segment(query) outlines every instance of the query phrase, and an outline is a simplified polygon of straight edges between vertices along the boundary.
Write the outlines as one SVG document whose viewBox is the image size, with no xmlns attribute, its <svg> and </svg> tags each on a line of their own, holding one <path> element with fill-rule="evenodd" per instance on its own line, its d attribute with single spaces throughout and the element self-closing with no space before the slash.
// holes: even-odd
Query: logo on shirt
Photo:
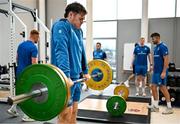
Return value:
<svg viewBox="0 0 180 124">
<path fill-rule="evenodd" d="M 62 32 L 61 28 L 58 32 L 61 34 Z"/>
</svg>

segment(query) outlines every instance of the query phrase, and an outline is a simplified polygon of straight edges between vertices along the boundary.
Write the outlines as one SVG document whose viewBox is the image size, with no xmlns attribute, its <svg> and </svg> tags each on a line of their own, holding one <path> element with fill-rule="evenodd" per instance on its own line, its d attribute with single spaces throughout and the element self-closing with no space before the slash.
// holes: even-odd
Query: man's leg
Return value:
<svg viewBox="0 0 180 124">
<path fill-rule="evenodd" d="M 127 87 L 129 87 L 129 83 L 131 79 L 132 80 L 134 76 L 134 74 L 131 74 L 128 78 L 124 83 L 126 86 Z"/>
<path fill-rule="evenodd" d="M 71 122 L 69 123 L 73 124 L 76 124 L 76 121 L 78 109 L 78 102 L 74 102 L 72 108 Z"/>
<path fill-rule="evenodd" d="M 145 89 L 146 84 L 145 80 L 145 76 L 141 76 L 142 84 L 142 95 L 145 96 L 146 96 Z"/>
<path fill-rule="evenodd" d="M 139 75 L 134 78 L 136 78 L 135 82 L 136 88 L 136 96 L 139 96 L 139 85 L 141 80 Z"/>
<path fill-rule="evenodd" d="M 75 88 L 73 98 L 72 112 L 70 122 L 72 124 L 76 124 L 77 115 L 78 109 L 78 103 L 80 99 L 81 91 L 80 87 L 80 83 L 76 83 L 78 84 L 75 84 Z"/>
<path fill-rule="evenodd" d="M 66 124 L 70 123 L 71 116 L 72 110 L 71 111 L 72 107 L 71 106 L 66 108 L 65 108 L 63 112 L 62 111 L 58 117 L 58 119 L 57 124 Z"/>
<path fill-rule="evenodd" d="M 170 95 L 166 86 L 165 85 L 161 85 L 160 88 L 161 92 L 162 92 L 166 99 L 167 105 L 167 109 L 161 114 L 172 114 L 173 112 L 170 99 Z"/>
</svg>

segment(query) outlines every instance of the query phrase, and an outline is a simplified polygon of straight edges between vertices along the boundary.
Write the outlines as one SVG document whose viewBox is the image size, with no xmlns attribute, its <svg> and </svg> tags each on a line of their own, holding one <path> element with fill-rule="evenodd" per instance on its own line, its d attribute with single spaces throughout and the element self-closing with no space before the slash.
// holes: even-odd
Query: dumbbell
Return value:
<svg viewBox="0 0 180 124">
<path fill-rule="evenodd" d="M 167 70 L 171 71 L 175 71 L 176 70 L 175 63 L 171 62 L 169 64 L 169 69 Z"/>
<path fill-rule="evenodd" d="M 173 101 L 173 104 L 176 100 L 176 91 L 173 89 L 169 89 L 168 91 L 170 95 L 170 99 L 172 103 Z M 164 102 L 166 100 L 164 96 L 162 95 L 161 99 L 160 100 Z"/>
<path fill-rule="evenodd" d="M 120 86 L 116 86 L 114 90 L 114 96 L 110 97 L 107 101 L 106 106 L 108 113 L 112 116 L 116 116 L 114 117 L 121 116 L 122 116 L 126 110 L 127 106 L 126 99 L 128 98 L 129 92 L 128 88 L 124 85 L 118 85 Z"/>
<path fill-rule="evenodd" d="M 175 102 L 176 100 L 176 91 L 173 89 L 169 89 L 170 99 L 171 97 L 171 102 Z"/>
<path fill-rule="evenodd" d="M 160 102 L 164 102 L 165 100 L 165 98 L 162 92 L 160 90 L 159 92 L 159 98 Z"/>
</svg>

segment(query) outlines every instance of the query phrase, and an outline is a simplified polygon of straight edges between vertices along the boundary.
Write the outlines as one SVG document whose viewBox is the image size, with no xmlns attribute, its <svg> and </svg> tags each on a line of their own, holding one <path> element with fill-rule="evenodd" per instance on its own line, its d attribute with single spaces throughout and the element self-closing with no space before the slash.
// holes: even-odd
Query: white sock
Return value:
<svg viewBox="0 0 180 124">
<path fill-rule="evenodd" d="M 154 100 L 154 106 L 157 108 L 159 108 L 158 103 L 160 102 L 158 100 Z"/>
<path fill-rule="evenodd" d="M 172 108 L 171 103 L 172 102 L 167 102 L 167 106 L 168 108 Z"/>
</svg>

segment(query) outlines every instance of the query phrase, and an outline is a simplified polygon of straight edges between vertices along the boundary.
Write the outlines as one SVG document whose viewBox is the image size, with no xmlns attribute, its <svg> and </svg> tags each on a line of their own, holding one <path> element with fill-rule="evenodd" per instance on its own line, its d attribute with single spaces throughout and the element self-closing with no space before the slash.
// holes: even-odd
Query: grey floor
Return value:
<svg viewBox="0 0 180 124">
<path fill-rule="evenodd" d="M 21 123 L 24 124 L 43 124 L 43 123 L 45 124 L 46 122 L 23 122 L 21 121 L 22 115 L 23 114 L 19 111 L 20 112 L 20 116 L 18 117 L 13 117 L 7 114 L 7 112 L 6 112 L 10 106 L 3 103 L 0 103 L 0 123 L 3 124 L 12 124 L 10 123 L 17 124 Z M 84 91 L 85 87 L 84 85 L 82 91 L 81 99 L 83 99 L 88 96 L 92 94 L 100 94 L 98 93 L 100 92 L 91 90 L 87 91 Z M 111 84 L 110 86 L 103 91 L 103 95 L 107 95 L 109 96 L 113 95 L 113 90 L 116 85 L 115 84 Z M 136 86 L 132 85 L 130 87 L 130 95 L 128 96 L 135 96 L 136 90 L 135 92 L 135 87 Z M 94 124 L 95 122 L 78 121 L 77 121 L 78 123 L 79 124 Z M 145 97 L 150 97 L 150 94 L 148 86 L 146 89 L 146 92 L 147 96 Z M 56 123 L 56 117 L 55 119 L 48 121 L 48 123 L 52 124 Z"/>
</svg>

